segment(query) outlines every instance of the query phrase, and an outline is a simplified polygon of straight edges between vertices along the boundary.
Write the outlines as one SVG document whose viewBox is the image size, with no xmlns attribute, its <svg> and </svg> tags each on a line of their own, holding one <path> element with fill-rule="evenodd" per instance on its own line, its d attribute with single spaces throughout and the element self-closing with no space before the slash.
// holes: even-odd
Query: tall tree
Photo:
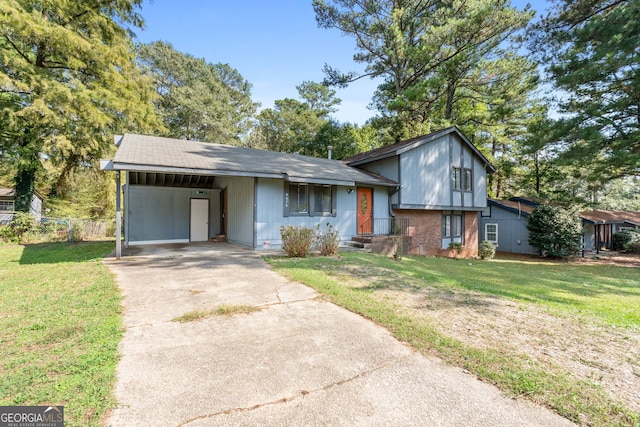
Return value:
<svg viewBox="0 0 640 427">
<path fill-rule="evenodd" d="M 520 11 L 512 7 L 508 0 L 457 0 L 443 1 L 435 0 L 413 1 L 390 0 L 313 0 L 318 25 L 323 28 L 335 28 L 356 39 L 355 62 L 367 64 L 363 74 L 351 73 L 343 74 L 328 66 L 324 67 L 330 83 L 343 85 L 366 76 L 384 78 L 374 98 L 374 104 L 387 117 L 380 121 L 394 129 L 395 140 L 432 130 L 434 116 L 450 123 L 455 115 L 454 109 L 461 98 L 459 94 L 464 87 L 479 87 L 486 84 L 481 81 L 489 76 L 489 72 L 478 72 L 479 66 L 486 64 L 490 55 L 512 35 L 523 28 L 533 15 L 528 10 Z M 472 78 L 482 79 L 476 85 L 469 84 Z M 467 96 L 475 89 L 471 88 Z"/>
<path fill-rule="evenodd" d="M 336 97 L 336 91 L 320 83 L 309 81 L 305 81 L 296 87 L 301 100 L 288 98 L 281 100 L 276 100 L 274 108 L 262 110 L 257 118 L 258 124 L 250 139 L 250 145 L 276 151 L 289 152 L 295 152 L 308 155 L 326 154 L 326 146 L 330 144 L 318 140 L 317 135 L 322 128 L 334 122 L 329 115 L 336 111 L 335 106 L 340 104 L 341 100 Z M 334 129 L 327 128 L 327 132 L 335 135 Z"/>
<path fill-rule="evenodd" d="M 564 94 L 559 101 L 559 110 L 564 117 L 556 122 L 556 143 L 562 147 L 559 159 L 566 164 L 583 167 L 589 165 L 585 179 L 601 182 L 619 177 L 640 175 L 640 2 L 633 0 L 557 0 L 551 14 L 544 19 L 535 29 L 532 45 L 547 68 L 552 81 Z"/>
<path fill-rule="evenodd" d="M 94 163 L 112 144 L 112 133 L 130 130 L 149 131 L 156 126 L 152 103 L 153 91 L 148 81 L 141 76 L 135 62 L 130 36 L 129 26 L 140 27 L 143 21 L 136 11 L 142 0 L 93 0 L 77 1 L 53 0 L 42 3 L 24 0 L 5 0 L 0 3 L 0 116 L 4 126 L 0 134 L 0 156 L 15 164 L 16 209 L 27 211 L 35 186 L 35 180 L 45 158 L 59 166 L 62 177 L 77 165 Z"/>
<path fill-rule="evenodd" d="M 251 100 L 251 84 L 245 80 L 239 72 L 227 64 L 213 64 L 174 49 L 169 43 L 158 41 L 148 44 L 143 44 L 138 47 L 138 57 L 145 73 L 153 78 L 159 97 L 156 103 L 157 110 L 167 129 L 166 135 L 170 137 L 239 145 L 253 124 L 252 119 L 258 105 Z"/>
</svg>

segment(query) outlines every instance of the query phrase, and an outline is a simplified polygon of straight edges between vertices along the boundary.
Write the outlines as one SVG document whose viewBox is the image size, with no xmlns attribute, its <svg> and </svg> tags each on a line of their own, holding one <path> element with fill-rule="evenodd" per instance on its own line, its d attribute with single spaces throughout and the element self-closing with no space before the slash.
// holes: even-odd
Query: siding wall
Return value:
<svg viewBox="0 0 640 427">
<path fill-rule="evenodd" d="M 486 206 L 486 170 L 483 164 L 466 145 L 455 134 L 449 134 L 439 139 L 415 148 L 400 155 L 400 181 L 402 185 L 399 197 L 399 202 L 403 207 L 412 208 L 480 210 Z M 453 167 L 472 170 L 472 192 L 452 191 L 452 173 Z"/>
<path fill-rule="evenodd" d="M 525 254 L 538 254 L 537 249 L 528 243 L 528 231 L 526 227 L 528 219 L 524 214 L 520 214 L 506 210 L 496 206 L 492 205 L 490 211 L 491 217 L 480 217 L 479 222 L 479 241 L 485 240 L 485 223 L 498 224 L 498 251 Z"/>
<path fill-rule="evenodd" d="M 254 178 L 248 177 L 216 177 L 215 182 L 216 187 L 222 189 L 227 188 L 227 241 L 237 244 L 254 248 Z"/>
<path fill-rule="evenodd" d="M 448 206 L 452 202 L 450 197 L 451 191 L 451 178 L 449 148 L 448 138 L 445 137 L 423 145 L 400 155 L 401 183 L 400 197 L 399 202 L 403 205 L 415 205 L 416 208 L 434 206 Z"/>
<path fill-rule="evenodd" d="M 285 181 L 277 179 L 259 178 L 257 185 L 256 194 L 257 198 L 256 219 L 256 249 L 278 249 L 282 247 L 282 240 L 280 234 L 280 227 L 289 225 L 313 228 L 320 224 L 324 230 L 325 224 L 330 223 L 339 233 L 341 241 L 349 241 L 356 233 L 356 216 L 357 192 L 355 187 L 336 186 L 336 216 L 284 216 L 284 189 Z M 387 189 L 383 188 L 374 188 L 374 217 L 388 217 Z M 348 188 L 353 190 L 350 194 Z"/>
<path fill-rule="evenodd" d="M 209 236 L 211 237 L 220 232 L 220 190 L 204 189 L 193 189 L 128 185 L 125 194 L 125 222 L 126 244 L 136 244 L 170 242 L 188 242 L 190 226 L 190 199 L 194 198 L 209 199 Z M 195 191 L 204 191 L 207 195 L 196 195 Z"/>
<path fill-rule="evenodd" d="M 358 167 L 380 175 L 390 179 L 396 182 L 400 182 L 401 177 L 400 176 L 398 155 L 389 158 L 373 162 Z M 392 194 L 391 203 L 396 204 L 398 203 L 399 192 Z"/>
</svg>

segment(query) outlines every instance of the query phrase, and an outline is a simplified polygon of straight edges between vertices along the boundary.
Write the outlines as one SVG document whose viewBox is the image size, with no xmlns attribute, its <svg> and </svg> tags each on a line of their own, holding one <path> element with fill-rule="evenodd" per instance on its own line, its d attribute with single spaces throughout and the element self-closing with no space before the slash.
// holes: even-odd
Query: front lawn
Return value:
<svg viewBox="0 0 640 427">
<path fill-rule="evenodd" d="M 65 405 L 65 426 L 97 426 L 102 424 L 105 411 L 114 406 L 112 390 L 118 358 L 117 346 L 122 336 L 120 294 L 113 277 L 100 260 L 113 249 L 114 242 L 69 244 L 63 243 L 51 243 L 27 245 L 0 244 L 0 360 L 0 406 Z"/>
<path fill-rule="evenodd" d="M 485 381 L 495 384 L 508 394 L 525 398 L 546 406 L 578 424 L 605 426 L 640 426 L 640 397 L 637 393 L 640 385 L 640 270 L 632 268 L 528 260 L 500 259 L 488 261 L 421 257 L 405 258 L 400 261 L 370 254 L 346 252 L 338 258 L 312 257 L 303 259 L 267 258 L 274 268 L 291 279 L 308 284 L 333 302 L 385 326 L 394 336 L 426 354 L 435 355 L 454 365 L 461 366 Z"/>
</svg>

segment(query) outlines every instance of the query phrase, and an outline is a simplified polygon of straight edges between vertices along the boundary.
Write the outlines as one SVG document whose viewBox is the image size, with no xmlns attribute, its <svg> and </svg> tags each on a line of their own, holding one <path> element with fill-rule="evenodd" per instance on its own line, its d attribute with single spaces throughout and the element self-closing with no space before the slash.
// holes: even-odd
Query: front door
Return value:
<svg viewBox="0 0 640 427">
<path fill-rule="evenodd" d="M 194 242 L 207 241 L 209 232 L 208 222 L 209 214 L 209 199 L 191 199 L 190 220 L 190 241 Z"/>
<path fill-rule="evenodd" d="M 357 234 L 371 234 L 373 231 L 373 188 L 358 188 L 357 193 Z"/>
</svg>

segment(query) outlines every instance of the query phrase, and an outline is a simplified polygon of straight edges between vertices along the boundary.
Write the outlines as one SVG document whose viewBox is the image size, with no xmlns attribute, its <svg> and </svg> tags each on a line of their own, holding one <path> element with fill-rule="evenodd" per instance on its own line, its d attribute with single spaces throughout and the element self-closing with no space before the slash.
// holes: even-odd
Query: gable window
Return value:
<svg viewBox="0 0 640 427">
<path fill-rule="evenodd" d="M 309 214 L 308 184 L 289 184 L 289 195 L 290 199 L 289 208 L 289 214 Z"/>
<path fill-rule="evenodd" d="M 485 241 L 487 241 L 493 243 L 497 245 L 498 243 L 498 224 L 494 224 L 488 223 L 486 224 L 485 225 Z"/>
<path fill-rule="evenodd" d="M 481 213 L 481 217 L 485 217 L 490 218 L 491 216 L 491 206 L 488 206 L 484 208 Z"/>
<path fill-rule="evenodd" d="M 452 171 L 452 186 L 454 191 L 463 191 L 468 192 L 472 191 L 472 170 L 465 168 L 454 167 Z"/>
<path fill-rule="evenodd" d="M 14 210 L 14 202 L 10 200 L 0 200 L 0 211 L 4 211 L 13 212 Z"/>
<path fill-rule="evenodd" d="M 462 187 L 462 172 L 461 168 L 454 167 L 453 169 L 452 176 L 452 180 L 453 190 L 456 191 L 461 191 Z"/>
<path fill-rule="evenodd" d="M 464 169 L 463 172 L 463 181 L 462 185 L 463 187 L 463 191 L 468 192 L 472 191 L 472 173 L 471 169 Z"/>
<path fill-rule="evenodd" d="M 295 183 L 285 182 L 284 207 L 284 216 L 336 216 L 336 186 L 326 185 L 315 185 L 303 183 Z"/>
</svg>

